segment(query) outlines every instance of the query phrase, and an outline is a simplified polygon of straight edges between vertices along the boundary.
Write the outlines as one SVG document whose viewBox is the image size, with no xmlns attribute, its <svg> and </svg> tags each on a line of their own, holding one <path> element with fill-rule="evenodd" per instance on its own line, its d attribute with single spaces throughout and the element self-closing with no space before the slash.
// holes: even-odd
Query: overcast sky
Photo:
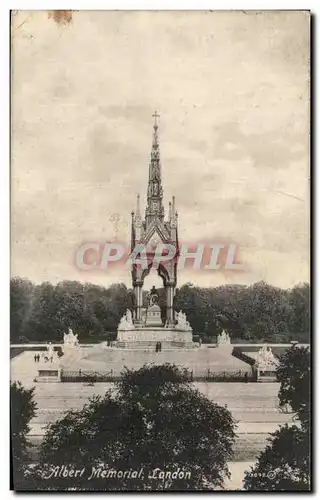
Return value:
<svg viewBox="0 0 320 500">
<path fill-rule="evenodd" d="M 12 43 L 12 275 L 26 277 L 35 282 L 75 279 L 107 285 L 118 280 L 130 285 L 130 274 L 125 270 L 90 273 L 76 270 L 73 256 L 82 242 L 116 238 L 129 244 L 131 212 L 135 205 L 136 194 L 140 193 L 144 209 L 152 135 L 152 114 L 155 109 L 161 114 L 159 132 L 165 207 L 174 194 L 179 214 L 179 237 L 186 242 L 227 241 L 239 245 L 246 272 L 186 271 L 179 274 L 179 285 L 190 280 L 199 285 L 212 286 L 228 283 L 250 284 L 262 280 L 281 287 L 290 287 L 309 278 L 309 15 L 302 12 L 247 13 L 240 12 L 93 12 L 75 12 L 70 23 L 60 26 L 45 12 L 20 12 L 14 16 Z M 112 220 L 115 213 L 120 220 L 116 229 Z"/>
</svg>

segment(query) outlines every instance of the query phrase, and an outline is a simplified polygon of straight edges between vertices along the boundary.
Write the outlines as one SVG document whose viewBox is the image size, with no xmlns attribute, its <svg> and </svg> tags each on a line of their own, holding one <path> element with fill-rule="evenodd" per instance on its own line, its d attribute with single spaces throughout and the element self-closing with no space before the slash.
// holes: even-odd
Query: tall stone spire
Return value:
<svg viewBox="0 0 320 500">
<path fill-rule="evenodd" d="M 140 208 L 140 196 L 138 193 L 137 198 L 136 210 L 135 217 L 136 215 L 136 220 L 139 219 L 139 220 L 141 219 Z"/>
<path fill-rule="evenodd" d="M 144 221 L 140 211 L 139 195 L 137 201 L 136 212 L 132 214 L 132 225 L 131 248 L 133 250 L 137 244 L 142 244 L 147 248 L 148 262 L 149 264 L 147 270 L 137 263 L 134 263 L 132 267 L 132 282 L 135 298 L 135 314 L 134 325 L 143 325 L 143 298 L 142 289 L 145 277 L 150 272 L 152 265 L 152 261 L 159 243 L 174 245 L 177 257 L 179 254 L 178 231 L 177 214 L 174 196 L 169 203 L 168 219 L 164 220 L 163 193 L 161 174 L 160 154 L 158 134 L 158 121 L 159 115 L 155 112 L 153 115 L 154 121 L 151 154 L 149 165 L 149 175 L 147 193 L 147 201 Z M 160 263 L 158 267 L 158 275 L 162 278 L 166 293 L 166 327 L 175 327 L 173 303 L 174 291 L 177 281 L 177 258 Z"/>
<path fill-rule="evenodd" d="M 142 225 L 142 220 L 140 210 L 140 196 L 138 193 L 137 197 L 137 201 L 135 217 L 135 235 L 137 240 L 139 241 L 141 237 Z"/>
<path fill-rule="evenodd" d="M 169 201 L 169 205 L 168 218 L 168 222 L 171 223 L 172 215 L 172 206 L 171 201 Z"/>
<path fill-rule="evenodd" d="M 164 214 L 164 209 L 162 200 L 163 198 L 163 192 L 161 174 L 160 151 L 158 137 L 158 120 L 159 116 L 156 111 L 153 115 L 154 120 L 153 131 L 153 135 L 151 155 L 149 166 L 149 177 L 147 195 L 147 205 L 145 215 L 146 225 L 147 227 L 154 221 L 158 219 L 163 222 Z"/>
</svg>

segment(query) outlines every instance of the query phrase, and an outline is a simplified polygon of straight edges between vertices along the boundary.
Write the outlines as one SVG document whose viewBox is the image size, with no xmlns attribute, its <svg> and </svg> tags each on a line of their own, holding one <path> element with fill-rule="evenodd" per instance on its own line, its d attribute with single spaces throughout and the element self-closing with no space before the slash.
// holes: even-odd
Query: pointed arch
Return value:
<svg viewBox="0 0 320 500">
<path fill-rule="evenodd" d="M 163 282 L 165 288 L 170 280 L 170 277 L 168 272 L 166 268 L 163 265 L 159 264 L 157 271 L 157 273 L 161 278 Z M 145 279 L 149 274 L 152 267 L 153 263 L 150 263 L 147 268 L 143 270 L 141 277 L 142 284 L 143 284 Z"/>
</svg>

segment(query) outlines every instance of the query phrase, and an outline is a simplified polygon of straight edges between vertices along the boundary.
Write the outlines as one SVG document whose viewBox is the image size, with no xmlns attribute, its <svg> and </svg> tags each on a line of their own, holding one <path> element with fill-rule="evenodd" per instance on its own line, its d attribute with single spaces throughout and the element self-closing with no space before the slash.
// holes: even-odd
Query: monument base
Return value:
<svg viewBox="0 0 320 500">
<path fill-rule="evenodd" d="M 36 382 L 59 382 L 61 379 L 61 371 L 60 366 L 54 366 L 50 365 L 47 367 L 42 367 L 38 368 L 38 374 L 36 378 L 35 379 Z"/>
<path fill-rule="evenodd" d="M 276 369 L 268 368 L 264 370 L 257 368 L 257 381 L 260 382 L 277 382 Z"/>
<path fill-rule="evenodd" d="M 174 328 L 152 327 L 145 327 L 139 328 L 138 327 L 128 330 L 118 330 L 117 340 L 115 346 L 119 348 L 130 348 L 155 349 L 158 342 L 161 342 L 161 349 L 184 348 L 191 348 L 198 347 L 198 344 L 194 343 L 192 339 L 192 331 L 187 331 Z"/>
<path fill-rule="evenodd" d="M 161 310 L 159 306 L 155 304 L 146 309 L 146 310 L 142 320 L 145 327 L 163 327 L 163 323 L 161 317 Z"/>
</svg>

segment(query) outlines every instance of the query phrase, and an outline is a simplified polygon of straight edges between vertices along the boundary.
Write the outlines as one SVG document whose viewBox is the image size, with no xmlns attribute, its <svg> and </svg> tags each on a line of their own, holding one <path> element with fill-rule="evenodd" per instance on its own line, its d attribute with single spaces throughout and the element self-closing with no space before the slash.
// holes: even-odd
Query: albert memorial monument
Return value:
<svg viewBox="0 0 320 500">
<path fill-rule="evenodd" d="M 158 135 L 158 114 L 154 113 L 153 137 L 151 155 L 149 166 L 149 177 L 147 191 L 147 201 L 144 218 L 141 213 L 139 194 L 137 198 L 136 212 L 132 212 L 131 239 L 131 251 L 139 245 L 143 245 L 146 250 L 148 265 L 147 269 L 137 263 L 132 263 L 132 282 L 134 294 L 134 307 L 133 312 L 128 310 L 121 320 L 118 329 L 116 347 L 128 348 L 140 346 L 151 347 L 159 342 L 166 348 L 192 347 L 196 345 L 192 341 L 192 330 L 183 312 L 174 313 L 173 302 L 177 280 L 177 259 L 179 254 L 178 237 L 178 216 L 175 205 L 175 197 L 169 204 L 168 214 L 166 218 L 163 203 L 163 193 Z M 159 305 L 159 296 L 154 286 L 147 295 L 148 302 L 147 307 L 143 307 L 143 289 L 144 281 L 153 266 L 155 251 L 159 244 L 165 244 L 175 249 L 175 257 L 169 260 L 160 262 L 157 267 L 157 271 L 163 282 L 166 300 L 165 317 L 164 319 Z"/>
</svg>

